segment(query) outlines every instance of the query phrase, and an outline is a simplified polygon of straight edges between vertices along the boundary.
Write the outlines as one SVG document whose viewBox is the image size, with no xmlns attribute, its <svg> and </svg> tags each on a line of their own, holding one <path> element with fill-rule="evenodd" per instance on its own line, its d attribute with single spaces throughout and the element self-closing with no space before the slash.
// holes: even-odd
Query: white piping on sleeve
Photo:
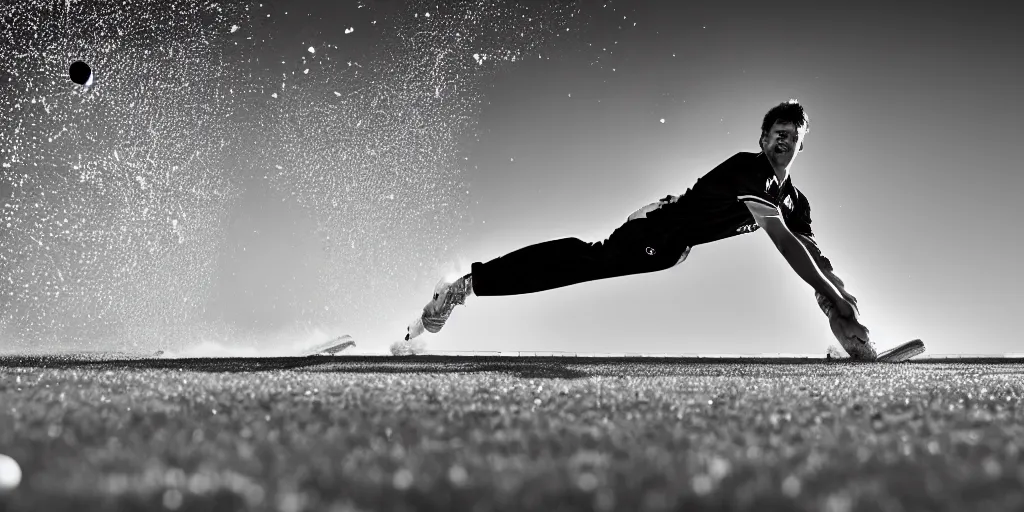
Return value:
<svg viewBox="0 0 1024 512">
<path fill-rule="evenodd" d="M 755 195 L 741 195 L 736 198 L 740 201 L 745 202 L 755 202 L 773 208 L 778 209 L 778 206 L 771 202 L 765 199 Z"/>
</svg>

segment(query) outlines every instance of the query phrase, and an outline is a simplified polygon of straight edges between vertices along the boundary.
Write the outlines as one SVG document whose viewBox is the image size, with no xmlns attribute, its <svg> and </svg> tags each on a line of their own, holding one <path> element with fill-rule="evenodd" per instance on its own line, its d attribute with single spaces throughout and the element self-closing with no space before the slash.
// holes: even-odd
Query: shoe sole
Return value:
<svg viewBox="0 0 1024 512">
<path fill-rule="evenodd" d="M 893 348 L 881 354 L 876 360 L 879 362 L 888 362 L 893 363 L 906 361 L 924 352 L 925 348 L 923 341 L 919 339 L 915 339 Z"/>
</svg>

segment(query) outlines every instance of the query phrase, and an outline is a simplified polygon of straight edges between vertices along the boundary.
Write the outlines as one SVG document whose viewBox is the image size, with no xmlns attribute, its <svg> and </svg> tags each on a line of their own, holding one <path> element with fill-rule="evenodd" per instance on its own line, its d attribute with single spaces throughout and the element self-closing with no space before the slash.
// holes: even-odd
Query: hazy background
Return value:
<svg viewBox="0 0 1024 512">
<path fill-rule="evenodd" d="M 763 112 L 779 101 L 795 97 L 805 104 L 813 121 L 804 152 L 794 166 L 794 181 L 810 197 L 817 240 L 860 302 L 863 317 L 880 349 L 914 338 L 924 338 L 931 354 L 1022 352 L 1012 316 L 1024 306 L 1019 195 L 1024 191 L 1024 173 L 1018 159 L 1024 103 L 1019 92 L 1024 41 L 1012 20 L 1020 15 L 992 3 L 985 6 L 866 2 L 842 9 L 820 1 L 770 4 L 725 2 L 695 6 L 664 2 L 630 2 L 593 28 L 595 52 L 531 62 L 502 77 L 488 94 L 469 178 L 475 201 L 470 208 L 477 222 L 464 232 L 462 253 L 467 260 L 482 260 L 532 242 L 566 236 L 601 240 L 634 209 L 668 193 L 682 193 L 695 179 L 737 151 L 754 151 Z M 820 352 L 831 337 L 809 289 L 791 270 L 762 232 L 696 248 L 684 264 L 662 273 L 600 282 L 516 298 L 482 298 L 456 314 L 433 348 L 717 353 Z"/>
<path fill-rule="evenodd" d="M 353 334 L 357 352 L 386 352 L 429 297 L 436 280 L 525 245 L 567 236 L 600 241 L 639 206 L 679 192 L 736 151 L 755 151 L 761 117 L 770 106 L 793 97 L 806 104 L 812 130 L 793 170 L 795 183 L 809 196 L 818 242 L 860 302 L 864 320 L 881 349 L 912 338 L 925 339 L 930 353 L 984 354 L 1021 352 L 1010 315 L 1022 307 L 1018 194 L 1024 191 L 1024 175 L 1015 157 L 1024 102 L 1018 94 L 1024 45 L 1009 8 L 867 2 L 843 9 L 807 1 L 776 6 L 735 2 L 696 6 L 665 2 L 472 3 L 397 2 L 138 2 L 133 16 L 97 3 L 19 2 L 0 22 L 0 157 L 5 229 L 0 225 L 0 345 L 13 351 L 150 350 L 245 354 L 275 353 L 336 334 Z M 761 232 L 695 248 L 685 263 L 666 272 L 589 283 L 533 295 L 477 299 L 457 311 L 440 335 L 424 337 L 429 351 L 549 351 L 679 353 L 822 353 L 833 339 L 811 293 Z M 70 58 L 93 64 L 97 84 L 84 92 L 65 78 Z"/>
</svg>

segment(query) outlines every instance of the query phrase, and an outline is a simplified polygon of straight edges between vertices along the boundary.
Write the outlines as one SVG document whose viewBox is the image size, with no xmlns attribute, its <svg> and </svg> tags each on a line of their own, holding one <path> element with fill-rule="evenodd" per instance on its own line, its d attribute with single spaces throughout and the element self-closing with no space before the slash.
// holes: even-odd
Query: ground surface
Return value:
<svg viewBox="0 0 1024 512">
<path fill-rule="evenodd" d="M 0 357 L 0 452 L 19 460 L 24 476 L 21 487 L 0 496 L 0 510 L 433 510 L 696 510 L 700 507 L 740 510 L 902 511 L 1024 510 L 1023 420 L 1024 364 L 929 362 L 886 364 L 672 360 L 590 360 L 538 358 L 311 358 L 244 360 L 115 360 Z"/>
</svg>

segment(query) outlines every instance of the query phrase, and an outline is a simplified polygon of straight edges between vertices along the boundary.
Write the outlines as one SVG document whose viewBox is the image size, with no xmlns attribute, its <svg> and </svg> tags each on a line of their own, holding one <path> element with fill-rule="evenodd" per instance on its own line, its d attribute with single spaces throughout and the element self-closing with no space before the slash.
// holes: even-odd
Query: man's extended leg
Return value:
<svg viewBox="0 0 1024 512">
<path fill-rule="evenodd" d="M 487 262 L 472 263 L 471 273 L 449 284 L 442 283 L 436 288 L 433 300 L 425 307 L 420 320 L 422 327 L 431 332 L 439 331 L 455 306 L 462 304 L 470 293 L 480 296 L 494 296 L 532 293 L 600 279 L 664 270 L 684 260 L 689 251 L 688 247 L 657 223 L 647 219 L 635 219 L 625 223 L 602 242 L 590 243 L 574 238 L 564 238 L 528 246 Z M 406 340 L 414 337 L 421 331 L 415 323 L 409 327 Z"/>
</svg>

